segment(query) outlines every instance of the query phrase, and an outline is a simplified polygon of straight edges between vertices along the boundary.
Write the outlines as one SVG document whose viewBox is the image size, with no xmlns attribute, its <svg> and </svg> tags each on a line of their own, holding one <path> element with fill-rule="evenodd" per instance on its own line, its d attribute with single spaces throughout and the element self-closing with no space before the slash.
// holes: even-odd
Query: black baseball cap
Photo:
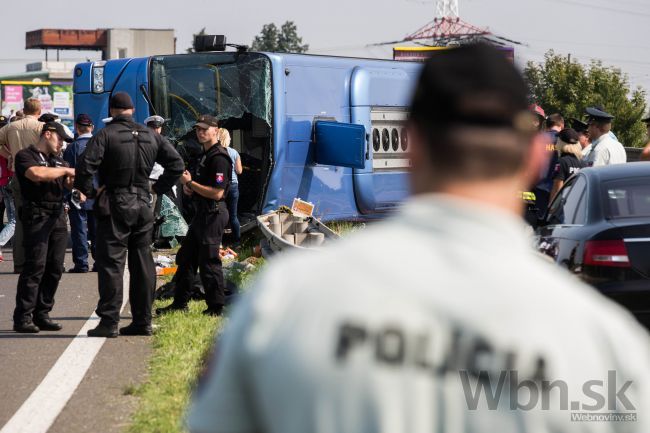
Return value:
<svg viewBox="0 0 650 433">
<path fill-rule="evenodd" d="M 0 127 L 1 127 L 9 123 L 9 119 L 5 116 L 4 115 L 0 115 Z"/>
<path fill-rule="evenodd" d="M 111 96 L 109 104 L 109 108 L 114 109 L 130 109 L 134 108 L 132 100 L 129 94 L 125 92 L 117 92 Z"/>
<path fill-rule="evenodd" d="M 75 123 L 79 125 L 86 126 L 93 126 L 94 124 L 91 117 L 88 114 L 82 113 L 76 117 L 76 119 Z"/>
<path fill-rule="evenodd" d="M 440 131 L 448 130 L 456 126 L 477 126 L 491 128 L 511 128 L 519 130 L 530 127 L 531 122 L 522 122 L 525 118 L 530 119 L 532 115 L 529 109 L 526 84 L 518 71 L 502 52 L 486 44 L 472 44 L 440 52 L 425 61 L 411 105 L 411 118 L 418 123 L 427 124 Z"/>
<path fill-rule="evenodd" d="M 62 124 L 58 122 L 51 121 L 44 124 L 41 134 L 42 135 L 47 131 L 52 131 L 57 133 L 64 141 L 69 142 L 74 141 L 74 138 L 68 135 L 65 129 Z"/>
<path fill-rule="evenodd" d="M 198 119 L 196 125 L 195 123 L 195 127 L 199 127 L 205 129 L 209 128 L 210 127 L 217 127 L 219 126 L 219 122 L 217 118 L 211 115 L 201 115 Z"/>
<path fill-rule="evenodd" d="M 579 136 L 578 132 L 571 128 L 567 128 L 559 132 L 558 137 L 562 142 L 569 144 L 577 144 L 579 141 Z"/>
</svg>

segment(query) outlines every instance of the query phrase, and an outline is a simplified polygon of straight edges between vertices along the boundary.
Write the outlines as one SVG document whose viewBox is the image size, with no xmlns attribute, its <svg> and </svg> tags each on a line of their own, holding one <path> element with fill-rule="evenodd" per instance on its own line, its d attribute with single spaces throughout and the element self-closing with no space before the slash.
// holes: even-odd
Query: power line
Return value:
<svg viewBox="0 0 650 433">
<path fill-rule="evenodd" d="M 564 5 L 569 4 L 582 7 L 586 7 L 592 9 L 598 9 L 618 13 L 636 16 L 650 17 L 650 13 L 615 8 L 604 6 L 600 6 L 589 3 L 586 3 L 574 0 L 545 0 L 547 1 L 551 1 L 556 3 L 560 3 Z"/>
<path fill-rule="evenodd" d="M 575 45 L 599 47 L 616 48 L 636 49 L 643 50 L 650 50 L 650 46 L 619 45 L 615 44 L 592 43 L 588 42 L 579 42 L 563 40 L 553 40 L 530 38 L 524 38 L 531 41 L 542 42 L 556 44 Z"/>
</svg>

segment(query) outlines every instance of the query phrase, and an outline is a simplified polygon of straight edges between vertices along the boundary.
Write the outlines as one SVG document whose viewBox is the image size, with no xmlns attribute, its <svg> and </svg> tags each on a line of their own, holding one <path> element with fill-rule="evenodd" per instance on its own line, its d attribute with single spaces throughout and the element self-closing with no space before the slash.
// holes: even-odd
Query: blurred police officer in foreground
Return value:
<svg viewBox="0 0 650 433">
<path fill-rule="evenodd" d="M 76 197 L 72 196 L 68 214 L 70 222 L 72 247 L 72 252 L 74 267 L 68 271 L 72 273 L 85 273 L 89 271 L 88 257 L 89 255 L 89 240 L 91 244 L 91 252 L 94 259 L 95 253 L 95 221 L 92 208 L 95 202 L 91 199 L 82 204 L 74 203 Z M 78 135 L 76 139 L 66 148 L 63 154 L 64 159 L 72 169 L 77 166 L 77 162 L 81 157 L 86 148 L 88 142 L 92 137 L 92 132 L 94 128 L 93 122 L 89 115 L 80 112 L 75 121 L 75 129 Z"/>
<path fill-rule="evenodd" d="M 232 169 L 232 162 L 226 149 L 219 144 L 219 124 L 215 117 L 208 115 L 201 115 L 195 126 L 198 141 L 203 145 L 204 153 L 199 162 L 196 179 L 192 179 L 190 172 L 186 170 L 181 177 L 184 193 L 193 196 L 197 212 L 190 225 L 188 232 L 176 257 L 178 268 L 176 275 L 176 285 L 173 304 L 157 310 L 158 314 L 179 310 L 186 310 L 191 296 L 191 290 L 198 267 L 205 292 L 207 307 L 204 314 L 217 316 L 221 314 L 225 301 L 225 285 L 219 253 L 223 232 L 229 218 L 225 201 L 228 191 Z"/>
<path fill-rule="evenodd" d="M 153 293 L 155 289 L 155 268 L 150 247 L 153 224 L 153 206 L 148 177 L 156 161 L 166 169 L 152 188 L 156 193 L 161 194 L 171 188 L 183 171 L 183 162 L 169 142 L 143 125 L 136 124 L 132 117 L 134 109 L 130 96 L 124 92 L 117 92 L 111 98 L 109 104 L 112 120 L 88 142 L 86 150 L 78 162 L 75 187 L 88 195 L 93 195 L 93 175 L 99 174 L 100 191 L 95 201 L 95 214 L 97 226 L 96 259 L 100 299 L 96 311 L 101 320 L 96 328 L 87 332 L 90 337 L 116 337 L 122 302 L 123 274 L 127 251 L 128 255 L 130 278 L 129 296 L 133 320 L 131 324 L 120 329 L 122 335 L 151 335 L 151 309 Z"/>
<path fill-rule="evenodd" d="M 650 407 L 650 347 L 647 335 L 630 314 L 533 252 L 520 216 L 523 207 L 517 194 L 533 181 L 543 163 L 545 140 L 530 132 L 532 122 L 526 104 L 526 86 L 521 76 L 497 49 L 482 46 L 467 46 L 435 54 L 426 62 L 413 98 L 408 134 L 413 166 L 411 181 L 414 195 L 394 218 L 372 226 L 314 255 L 286 255 L 265 269 L 253 287 L 234 310 L 218 348 L 208 381 L 198 391 L 187 421 L 192 432 L 467 432 L 533 432 L 650 431 L 650 421 L 641 408 Z M 589 380 L 607 381 L 614 374 L 620 390 L 629 381 L 624 397 L 639 410 L 638 423 L 573 423 L 569 412 L 560 410 L 560 395 L 566 383 L 568 401 L 582 401 L 581 413 L 594 401 L 580 392 Z M 526 405 L 535 388 L 540 392 L 533 408 L 511 410 L 510 390 L 516 405 Z M 542 381 L 563 381 L 548 392 Z M 485 395 L 501 389 L 494 406 Z M 542 397 L 548 397 L 549 410 L 543 410 Z M 517 400 L 518 385 L 528 386 Z M 629 411 L 618 401 L 617 412 Z"/>
<path fill-rule="evenodd" d="M 16 307 L 14 311 L 14 331 L 22 333 L 37 333 L 41 330 L 56 331 L 63 329 L 61 325 L 52 321 L 49 316 L 54 304 L 54 298 L 63 270 L 63 265 L 67 240 L 67 228 L 64 209 L 64 187 L 71 188 L 75 171 L 59 156 L 64 140 L 70 142 L 74 139 L 67 135 L 61 124 L 54 122 L 48 122 L 42 128 L 41 136 L 37 143 L 17 152 L 14 163 L 23 201 L 20 216 L 23 223 L 25 255 L 25 264 L 18 281 L 16 300 Z"/>
<path fill-rule="evenodd" d="M 627 163 L 627 156 L 624 147 L 616 138 L 611 129 L 614 116 L 604 111 L 603 107 L 588 107 L 585 113 L 589 116 L 588 129 L 589 136 L 591 140 L 591 147 L 589 151 L 584 154 L 583 158 L 585 162 L 586 166 L 598 166 Z"/>
</svg>

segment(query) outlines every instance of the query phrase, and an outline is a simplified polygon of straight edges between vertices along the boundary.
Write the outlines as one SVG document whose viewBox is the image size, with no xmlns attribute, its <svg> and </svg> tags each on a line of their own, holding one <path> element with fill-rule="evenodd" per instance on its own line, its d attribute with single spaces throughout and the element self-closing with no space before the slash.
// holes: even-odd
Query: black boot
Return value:
<svg viewBox="0 0 650 433">
<path fill-rule="evenodd" d="M 95 328 L 87 331 L 87 335 L 90 337 L 116 338 L 118 335 L 117 329 L 117 325 L 109 325 L 105 324 L 100 321 L 99 325 Z"/>
<path fill-rule="evenodd" d="M 119 330 L 120 335 L 135 336 L 151 336 L 153 332 L 151 325 L 137 325 L 132 322 L 129 326 L 123 327 Z"/>
<path fill-rule="evenodd" d="M 40 328 L 40 330 L 49 331 L 58 331 L 62 329 L 62 325 L 59 323 L 53 322 L 49 317 L 46 317 L 42 318 L 34 318 L 34 324 Z"/>
<path fill-rule="evenodd" d="M 40 328 L 30 321 L 31 322 L 15 323 L 12 329 L 16 332 L 21 333 L 38 333 L 40 332 Z"/>
<path fill-rule="evenodd" d="M 183 312 L 188 312 L 189 310 L 187 304 L 179 304 L 173 303 L 169 305 L 169 306 L 156 309 L 156 313 L 157 315 L 161 315 L 169 313 L 178 311 Z"/>
<path fill-rule="evenodd" d="M 220 306 L 213 307 L 209 307 L 201 313 L 204 315 L 212 316 L 215 317 L 222 316 L 223 306 L 218 305 Z"/>
</svg>

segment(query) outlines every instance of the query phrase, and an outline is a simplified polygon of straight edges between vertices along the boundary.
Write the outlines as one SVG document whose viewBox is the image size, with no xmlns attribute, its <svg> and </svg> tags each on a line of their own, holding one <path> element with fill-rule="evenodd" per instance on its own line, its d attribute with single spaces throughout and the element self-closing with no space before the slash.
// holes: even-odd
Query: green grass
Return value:
<svg viewBox="0 0 650 433">
<path fill-rule="evenodd" d="M 160 316 L 154 318 L 155 329 L 153 339 L 153 353 L 149 363 L 148 380 L 140 386 L 128 385 L 123 391 L 124 395 L 136 395 L 139 399 L 139 407 L 132 419 L 132 423 L 128 429 L 129 433 L 174 433 L 183 431 L 181 424 L 192 390 L 203 367 L 204 360 L 211 349 L 216 336 L 221 330 L 227 319 L 204 316 L 200 313 L 206 308 L 205 302 L 190 302 L 190 313 L 173 313 Z M 241 265 L 224 270 L 226 278 L 241 288 L 245 287 L 264 264 L 264 260 L 250 257 L 246 261 L 250 266 Z M 155 301 L 154 308 L 165 306 L 171 301 Z M 164 282 L 171 281 L 172 275 L 159 278 Z M 243 261 L 246 256 L 241 253 L 238 259 Z"/>
<path fill-rule="evenodd" d="M 153 339 L 153 354 L 149 361 L 148 378 L 145 383 L 138 385 L 130 384 L 124 387 L 123 394 L 136 396 L 140 400 L 137 412 L 133 415 L 131 425 L 127 428 L 127 433 L 174 433 L 183 432 L 182 421 L 192 390 L 201 371 L 207 355 L 211 349 L 216 336 L 222 329 L 227 319 L 202 316 L 201 311 L 206 307 L 204 302 L 190 302 L 190 313 L 172 313 L 154 318 L 155 329 Z M 266 264 L 264 259 L 251 257 L 255 246 L 259 243 L 259 235 L 247 237 L 237 251 L 239 264 L 232 267 L 224 266 L 224 277 L 244 290 L 254 275 Z M 335 221 L 327 224 L 331 229 L 343 236 L 363 228 L 366 224 L 347 221 Z M 171 301 L 155 301 L 154 308 L 167 305 Z M 158 278 L 163 284 L 172 280 L 172 275 Z M 160 250 L 157 254 L 175 254 L 174 250 Z"/>
<path fill-rule="evenodd" d="M 205 307 L 205 302 L 190 302 L 190 313 L 172 313 L 158 317 L 153 321 L 158 326 L 153 335 L 153 353 L 149 366 L 149 376 L 145 383 L 134 389 L 125 389 L 125 393 L 136 395 L 140 400 L 138 410 L 133 417 L 127 432 L 134 433 L 167 433 L 183 431 L 181 423 L 192 389 L 203 366 L 204 359 L 212 347 L 216 333 L 220 332 L 225 319 L 202 316 L 201 312 Z M 153 307 L 165 306 L 170 301 L 157 301 Z"/>
<path fill-rule="evenodd" d="M 346 235 L 365 228 L 366 224 L 362 222 L 348 221 L 331 221 L 326 224 L 330 229 L 341 236 L 345 236 Z"/>
</svg>

